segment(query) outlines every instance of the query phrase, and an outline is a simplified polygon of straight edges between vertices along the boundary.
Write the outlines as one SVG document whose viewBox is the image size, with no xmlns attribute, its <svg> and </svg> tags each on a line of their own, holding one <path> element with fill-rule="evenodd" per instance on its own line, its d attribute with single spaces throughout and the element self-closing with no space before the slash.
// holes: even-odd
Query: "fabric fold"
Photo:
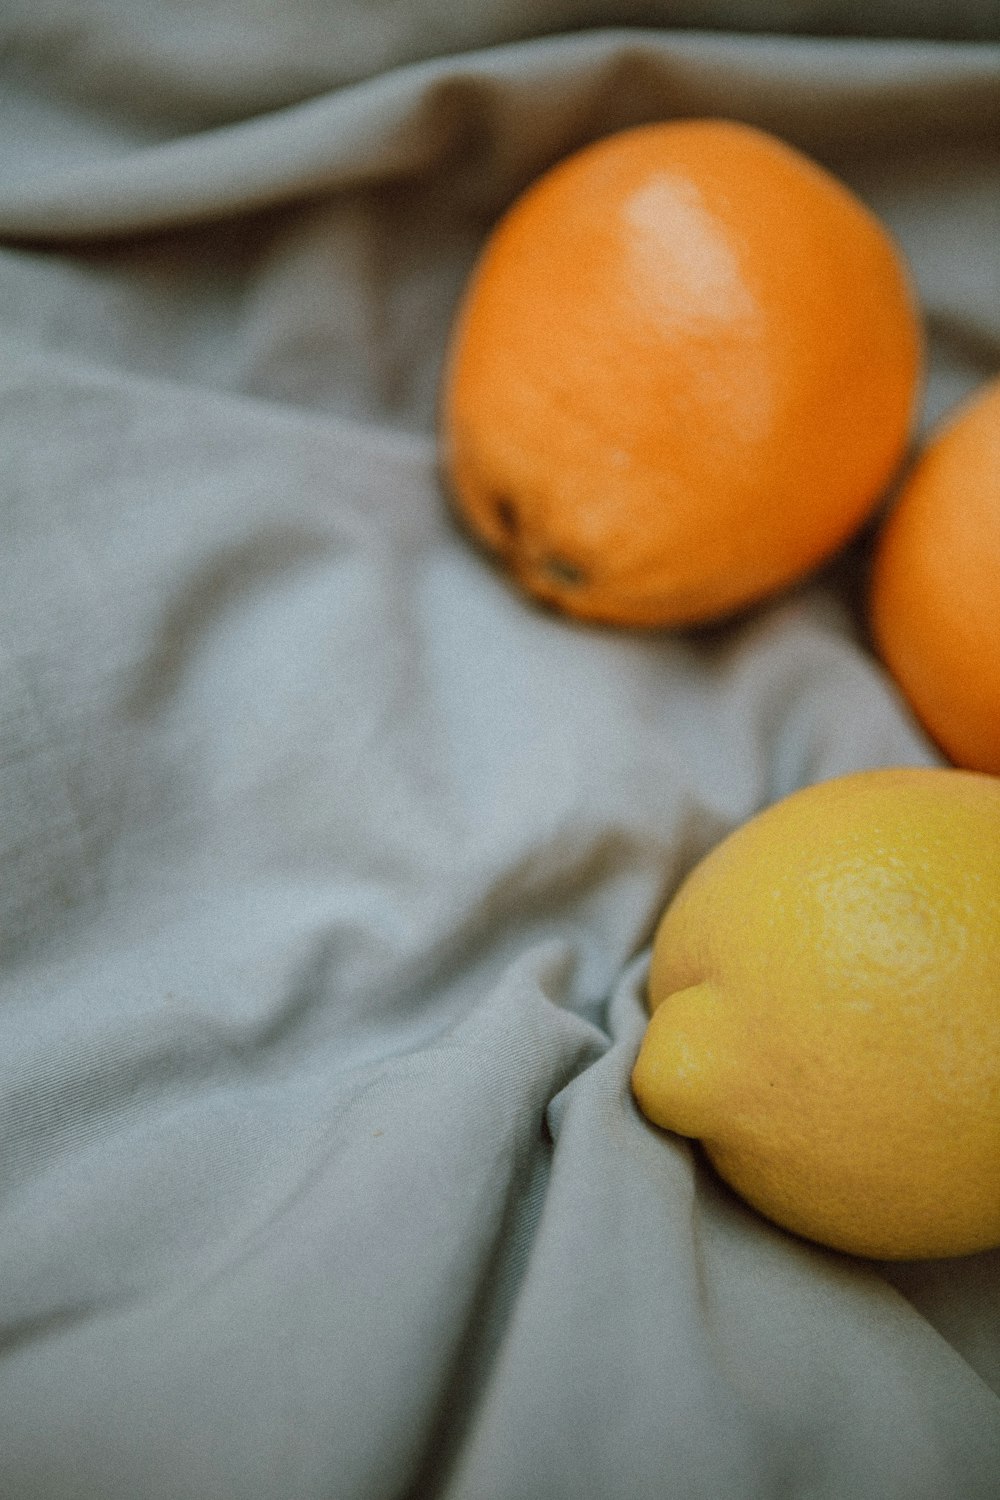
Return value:
<svg viewBox="0 0 1000 1500">
<path fill-rule="evenodd" d="M 512 140 L 531 157 L 516 166 L 519 179 L 536 173 L 579 121 L 601 110 L 605 129 L 671 113 L 735 113 L 813 149 L 859 139 L 875 128 L 894 136 L 920 129 L 932 91 L 935 136 L 955 140 L 995 129 L 1000 115 L 995 88 L 996 48 L 987 43 L 882 42 L 845 39 L 750 37 L 611 29 L 518 43 L 468 55 L 418 62 L 267 115 L 189 136 L 52 166 L 30 156 L 0 186 L 0 233 L 19 239 L 66 240 L 144 233 L 385 181 L 418 178 L 461 157 L 469 135 L 481 147 L 485 101 L 490 103 L 494 155 L 511 155 Z M 521 134 L 516 123 L 530 114 L 531 135 Z"/>
</svg>

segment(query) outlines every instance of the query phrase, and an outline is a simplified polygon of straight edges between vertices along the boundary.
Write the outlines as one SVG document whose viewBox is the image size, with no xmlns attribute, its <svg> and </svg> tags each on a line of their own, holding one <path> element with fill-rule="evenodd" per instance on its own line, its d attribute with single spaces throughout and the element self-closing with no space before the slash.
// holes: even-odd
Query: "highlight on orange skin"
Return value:
<svg viewBox="0 0 1000 1500">
<path fill-rule="evenodd" d="M 482 253 L 456 318 L 441 391 L 442 466 L 459 515 L 533 595 L 567 612 L 629 626 L 689 623 L 728 613 L 801 576 L 844 542 L 877 504 L 907 446 L 920 378 L 923 345 L 914 300 L 901 256 L 878 221 L 841 183 L 785 143 L 731 120 L 692 120 L 640 127 L 599 141 L 561 162 L 529 188 L 497 225 Z"/>
</svg>

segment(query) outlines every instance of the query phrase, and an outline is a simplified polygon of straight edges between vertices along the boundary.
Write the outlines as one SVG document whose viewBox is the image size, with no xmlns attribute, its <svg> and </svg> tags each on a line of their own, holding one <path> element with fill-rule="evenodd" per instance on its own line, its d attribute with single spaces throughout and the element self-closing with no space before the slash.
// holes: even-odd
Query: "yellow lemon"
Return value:
<svg viewBox="0 0 1000 1500">
<path fill-rule="evenodd" d="M 700 1140 L 717 1171 L 739 1194 L 774 1221 L 801 1235 L 847 1252 L 885 1259 L 961 1255 L 1000 1244 L 1000 778 L 964 770 L 900 768 L 857 773 L 808 787 L 771 806 L 724 839 L 687 877 L 661 920 L 654 943 L 648 991 L 651 1018 L 631 1079 L 639 1107 L 656 1125 Z"/>
</svg>

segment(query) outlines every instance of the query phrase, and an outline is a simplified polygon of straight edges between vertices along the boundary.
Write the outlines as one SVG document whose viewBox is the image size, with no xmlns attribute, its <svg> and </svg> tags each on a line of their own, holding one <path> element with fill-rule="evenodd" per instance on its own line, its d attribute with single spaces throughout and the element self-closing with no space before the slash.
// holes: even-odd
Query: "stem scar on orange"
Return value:
<svg viewBox="0 0 1000 1500">
<path fill-rule="evenodd" d="M 841 182 L 793 148 L 760 130 L 726 120 L 686 120 L 627 129 L 572 154 L 536 181 L 503 216 L 486 242 L 456 315 L 444 370 L 440 416 L 442 472 L 460 517 L 532 595 L 576 616 L 630 626 L 684 625 L 725 615 L 797 580 L 837 549 L 874 509 L 906 451 L 916 407 L 923 355 L 920 321 L 903 258 L 882 224 Z"/>
</svg>

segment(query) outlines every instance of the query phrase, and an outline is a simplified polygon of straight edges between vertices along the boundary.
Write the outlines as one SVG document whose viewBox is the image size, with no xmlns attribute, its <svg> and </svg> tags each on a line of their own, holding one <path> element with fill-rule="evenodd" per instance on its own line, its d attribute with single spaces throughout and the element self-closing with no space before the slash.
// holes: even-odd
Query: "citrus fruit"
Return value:
<svg viewBox="0 0 1000 1500">
<path fill-rule="evenodd" d="M 729 835 L 694 868 L 665 912 L 655 936 L 648 990 L 651 1017 L 631 1079 L 639 1107 L 654 1124 L 700 1140 L 719 1174 L 761 1213 L 800 1235 L 864 1257 L 919 1259 L 963 1254 L 1000 1244 L 1000 780 L 965 770 L 912 768 L 862 772 L 814 785 L 776 803 Z"/>
<path fill-rule="evenodd" d="M 847 187 L 795 149 L 762 131 L 732 121 L 709 119 L 650 124 L 611 135 L 564 159 L 530 186 L 492 230 L 456 312 L 443 372 L 440 410 L 441 468 L 459 516 L 532 595 L 572 615 L 629 626 L 683 625 L 727 614 L 800 577 L 839 547 L 873 509 L 907 448 L 920 380 L 923 338 L 906 268 L 888 232 Z"/>
<path fill-rule="evenodd" d="M 880 533 L 876 546 L 870 596 L 871 625 L 878 650 L 928 732 L 950 759 L 963 767 L 1000 774 L 1000 382 L 998 378 L 979 390 L 931 436 Z"/>
</svg>

